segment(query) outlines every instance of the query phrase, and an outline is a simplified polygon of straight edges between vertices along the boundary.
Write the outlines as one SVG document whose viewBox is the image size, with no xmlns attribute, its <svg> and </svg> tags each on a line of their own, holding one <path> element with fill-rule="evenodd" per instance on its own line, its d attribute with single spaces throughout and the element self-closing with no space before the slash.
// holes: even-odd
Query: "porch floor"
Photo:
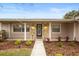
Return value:
<svg viewBox="0 0 79 59">
<path fill-rule="evenodd" d="M 45 48 L 44 47 L 43 40 L 36 40 L 35 43 L 34 48 L 33 48 L 31 56 L 46 56 Z"/>
</svg>

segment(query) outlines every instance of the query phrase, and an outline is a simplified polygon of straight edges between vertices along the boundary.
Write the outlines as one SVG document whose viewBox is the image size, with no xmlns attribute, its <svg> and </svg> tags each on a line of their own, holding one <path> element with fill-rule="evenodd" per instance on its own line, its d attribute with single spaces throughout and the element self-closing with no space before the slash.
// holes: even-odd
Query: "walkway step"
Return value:
<svg viewBox="0 0 79 59">
<path fill-rule="evenodd" d="M 41 40 L 36 40 L 34 46 L 34 48 L 33 48 L 31 56 L 46 56 L 45 47 L 44 49 L 43 41 Z"/>
</svg>

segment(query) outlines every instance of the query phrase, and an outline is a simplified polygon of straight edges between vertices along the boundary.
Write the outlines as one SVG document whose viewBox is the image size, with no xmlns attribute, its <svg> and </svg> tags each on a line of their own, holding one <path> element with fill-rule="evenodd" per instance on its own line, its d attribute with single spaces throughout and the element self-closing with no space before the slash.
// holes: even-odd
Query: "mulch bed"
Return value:
<svg viewBox="0 0 79 59">
<path fill-rule="evenodd" d="M 0 50 L 12 49 L 17 48 L 33 48 L 34 44 L 34 40 L 33 43 L 31 45 L 27 46 L 25 43 L 25 41 L 22 41 L 20 45 L 15 45 L 14 42 L 16 41 L 3 41 L 5 42 L 0 42 Z"/>
<path fill-rule="evenodd" d="M 79 56 L 79 42 L 58 42 L 54 41 L 48 42 L 44 41 L 45 51 L 46 49 L 46 54 L 49 56 L 56 56 L 56 54 L 62 54 L 62 56 Z"/>
</svg>

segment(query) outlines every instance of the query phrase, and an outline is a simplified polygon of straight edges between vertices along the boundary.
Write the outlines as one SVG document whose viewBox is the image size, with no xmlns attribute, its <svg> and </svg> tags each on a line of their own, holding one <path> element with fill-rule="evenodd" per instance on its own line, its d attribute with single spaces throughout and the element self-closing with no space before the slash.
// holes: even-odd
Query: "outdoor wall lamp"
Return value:
<svg viewBox="0 0 79 59">
<path fill-rule="evenodd" d="M 35 29 L 35 27 L 33 26 L 30 28 Z"/>
<path fill-rule="evenodd" d="M 44 26 L 44 29 L 48 29 L 48 27 L 46 26 Z"/>
</svg>

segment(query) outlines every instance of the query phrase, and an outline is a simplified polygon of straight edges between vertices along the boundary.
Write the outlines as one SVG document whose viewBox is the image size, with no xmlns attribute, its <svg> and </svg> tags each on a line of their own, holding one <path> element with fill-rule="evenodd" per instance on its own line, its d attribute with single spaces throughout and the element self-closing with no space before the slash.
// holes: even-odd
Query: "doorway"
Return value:
<svg viewBox="0 0 79 59">
<path fill-rule="evenodd" d="M 37 39 L 42 39 L 42 24 L 37 24 L 36 27 L 36 35 Z"/>
</svg>

